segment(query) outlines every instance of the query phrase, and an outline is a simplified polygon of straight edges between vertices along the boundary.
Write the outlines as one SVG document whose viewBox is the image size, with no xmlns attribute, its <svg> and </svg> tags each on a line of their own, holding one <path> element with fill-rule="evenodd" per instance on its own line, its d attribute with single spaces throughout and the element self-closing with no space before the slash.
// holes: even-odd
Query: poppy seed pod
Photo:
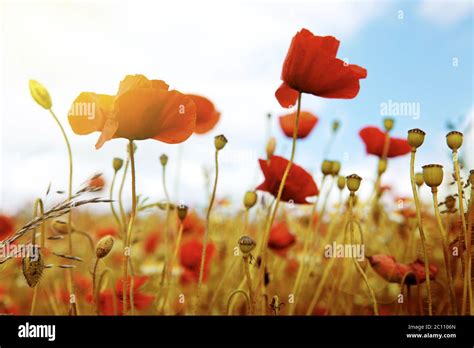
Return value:
<svg viewBox="0 0 474 348">
<path fill-rule="evenodd" d="M 322 163 L 321 170 L 324 176 L 329 175 L 331 174 L 332 170 L 332 165 L 333 167 L 332 161 L 328 160 L 324 160 Z"/>
<path fill-rule="evenodd" d="M 215 137 L 214 141 L 215 147 L 218 151 L 223 149 L 227 143 L 228 142 L 225 136 L 223 135 L 219 135 Z"/>
<path fill-rule="evenodd" d="M 22 266 L 23 274 L 27 282 L 30 287 L 35 287 L 40 280 L 44 269 L 45 268 L 44 261 L 41 255 L 40 249 L 36 246 L 32 246 L 31 253 L 30 252 L 23 258 L 22 262 Z"/>
<path fill-rule="evenodd" d="M 115 172 L 117 172 L 122 168 L 123 164 L 123 160 L 120 158 L 114 158 L 113 161 L 113 168 Z"/>
<path fill-rule="evenodd" d="M 247 191 L 244 196 L 244 206 L 248 209 L 252 208 L 256 203 L 257 201 L 257 193 L 254 191 Z"/>
<path fill-rule="evenodd" d="M 331 174 L 331 175 L 336 176 L 338 175 L 341 167 L 341 163 L 338 161 L 332 161 Z"/>
<path fill-rule="evenodd" d="M 333 133 L 337 132 L 340 126 L 340 124 L 339 120 L 334 120 L 332 124 L 332 129 Z"/>
<path fill-rule="evenodd" d="M 34 80 L 30 80 L 29 83 L 29 87 L 32 97 L 39 105 L 48 110 L 52 108 L 52 103 L 51 98 L 47 89 L 41 84 L 38 81 Z"/>
<path fill-rule="evenodd" d="M 393 129 L 394 123 L 394 119 L 392 118 L 385 118 L 383 122 L 384 127 L 387 132 L 391 131 Z"/>
<path fill-rule="evenodd" d="M 423 169 L 423 178 L 427 186 L 434 188 L 438 187 L 442 182 L 443 180 L 443 167 L 442 165 L 434 164 L 430 164 L 422 167 Z"/>
<path fill-rule="evenodd" d="M 346 177 L 346 183 L 348 188 L 351 192 L 351 193 L 355 192 L 359 189 L 362 179 L 361 177 L 356 174 L 352 174 Z"/>
<path fill-rule="evenodd" d="M 96 254 L 97 258 L 101 259 L 108 255 L 111 250 L 113 247 L 114 243 L 114 239 L 112 236 L 108 235 L 106 236 L 105 236 L 99 240 L 96 246 Z"/>
<path fill-rule="evenodd" d="M 446 197 L 445 202 L 446 208 L 450 211 L 454 209 L 455 207 L 456 200 L 454 196 L 450 195 Z"/>
<path fill-rule="evenodd" d="M 267 157 L 268 159 L 273 156 L 274 153 L 276 148 L 276 138 L 274 137 L 270 137 L 267 143 L 266 147 L 266 151 Z"/>
<path fill-rule="evenodd" d="M 242 236 L 238 241 L 239 248 L 242 253 L 246 256 L 253 250 L 256 244 L 252 238 L 248 236 Z"/>
<path fill-rule="evenodd" d="M 345 187 L 346 182 L 346 178 L 343 176 L 338 176 L 337 185 L 340 190 L 343 190 Z"/>
<path fill-rule="evenodd" d="M 450 131 L 446 136 L 446 141 L 448 146 L 451 150 L 456 151 L 462 146 L 463 140 L 463 133 L 456 131 Z"/>
<path fill-rule="evenodd" d="M 163 167 L 167 165 L 168 161 L 168 156 L 166 154 L 162 154 L 160 157 L 160 162 Z"/>
<path fill-rule="evenodd" d="M 425 135 L 426 133 L 420 129 L 416 128 L 408 131 L 408 135 L 407 138 L 409 145 L 413 148 L 411 149 L 415 149 L 419 147 L 423 144 Z"/>
<path fill-rule="evenodd" d="M 184 221 L 187 215 L 188 209 L 188 207 L 186 205 L 180 204 L 177 209 L 178 217 L 182 223 Z"/>
<path fill-rule="evenodd" d="M 378 163 L 378 171 L 379 175 L 384 173 L 385 172 L 387 168 L 388 162 L 386 159 L 380 159 Z"/>
<path fill-rule="evenodd" d="M 415 174 L 415 182 L 418 187 L 420 187 L 424 184 L 423 173 L 421 172 L 419 172 Z"/>
</svg>

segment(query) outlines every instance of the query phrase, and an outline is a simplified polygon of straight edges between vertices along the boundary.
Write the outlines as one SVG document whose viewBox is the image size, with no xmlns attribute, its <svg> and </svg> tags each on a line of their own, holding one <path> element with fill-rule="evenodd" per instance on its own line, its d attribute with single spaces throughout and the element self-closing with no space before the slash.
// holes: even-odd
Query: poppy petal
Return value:
<svg viewBox="0 0 474 348">
<path fill-rule="evenodd" d="M 76 98 L 71 107 L 68 114 L 68 120 L 73 132 L 79 135 L 85 135 L 97 131 L 101 131 L 106 121 L 106 118 L 110 117 L 113 109 L 114 96 L 99 94 L 88 92 L 83 92 Z"/>
<path fill-rule="evenodd" d="M 300 93 L 296 90 L 291 88 L 287 83 L 283 82 L 277 90 L 276 89 L 275 95 L 278 101 L 282 107 L 286 108 L 290 108 L 296 105 L 299 94 Z"/>
</svg>

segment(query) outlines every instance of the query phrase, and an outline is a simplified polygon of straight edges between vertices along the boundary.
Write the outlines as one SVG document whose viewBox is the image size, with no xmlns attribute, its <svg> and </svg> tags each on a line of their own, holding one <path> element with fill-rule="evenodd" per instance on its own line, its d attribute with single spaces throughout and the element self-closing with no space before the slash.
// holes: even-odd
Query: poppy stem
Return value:
<svg viewBox="0 0 474 348">
<path fill-rule="evenodd" d="M 57 117 L 50 107 L 49 111 L 60 130 L 66 144 L 68 154 L 69 164 L 68 189 L 68 199 L 71 200 L 72 196 L 72 189 L 73 167 L 73 162 L 71 146 L 66 133 L 62 125 Z M 77 308 L 75 292 L 75 288 L 73 279 L 73 268 L 69 268 L 68 271 L 70 285 L 69 286 L 71 298 L 74 301 L 70 301 L 70 315 L 77 315 Z M 71 216 L 71 212 L 67 212 L 68 220 L 67 218 L 68 251 L 69 255 L 73 255 L 72 237 Z"/>
<path fill-rule="evenodd" d="M 424 261 L 426 280 L 426 287 L 428 299 L 428 312 L 431 317 L 433 315 L 432 308 L 432 301 L 429 272 L 429 262 L 426 244 L 426 240 L 425 235 L 423 229 L 421 215 L 421 205 L 419 199 L 415 181 L 414 167 L 416 151 L 416 147 L 413 147 L 411 152 L 410 169 L 410 176 L 412 189 L 415 203 L 416 211 L 417 218 L 418 228 L 420 235 L 422 245 Z"/>
<path fill-rule="evenodd" d="M 232 300 L 234 296 L 238 294 L 242 294 L 245 298 L 247 306 L 247 308 L 250 308 L 250 300 L 249 296 L 245 291 L 240 289 L 235 289 L 229 296 L 227 302 L 226 311 L 226 315 L 230 315 L 230 312 Z"/>
<path fill-rule="evenodd" d="M 215 199 L 218 180 L 219 169 L 218 164 L 218 155 L 219 151 L 216 147 L 215 154 L 215 178 L 212 193 L 210 199 L 208 208 L 206 216 L 206 229 L 203 242 L 203 247 L 201 257 L 199 277 L 197 291 L 196 301 L 194 311 L 196 315 L 199 309 L 200 303 L 201 290 L 204 272 L 204 268 L 206 255 L 206 251 L 208 242 L 210 226 L 210 217 L 212 209 L 213 204 Z"/>
<path fill-rule="evenodd" d="M 118 216 L 114 206 L 113 197 L 113 192 L 115 181 L 116 181 L 117 171 L 114 171 L 113 178 L 111 184 L 109 197 L 111 202 L 110 203 L 111 211 L 118 226 L 118 228 L 121 232 L 123 228 L 122 225 L 120 218 Z"/>
<path fill-rule="evenodd" d="M 92 286 L 93 302 L 94 308 L 97 315 L 99 315 L 99 291 L 96 286 L 96 277 L 98 264 L 100 259 L 97 257 L 94 263 L 92 275 Z"/>
<path fill-rule="evenodd" d="M 464 209 L 463 194 L 463 190 L 461 181 L 460 176 L 460 171 L 458 159 L 458 154 L 457 150 L 453 150 L 453 159 L 455 174 L 455 180 L 457 184 L 458 194 L 458 202 L 462 228 L 461 227 L 462 235 L 464 238 L 464 246 L 462 242 L 462 238 L 460 238 L 459 244 L 460 246 L 459 255 L 464 258 L 464 274 L 463 291 L 462 304 L 461 315 L 466 315 L 466 310 L 468 298 L 468 291 L 471 292 L 472 290 L 470 285 L 471 281 L 469 276 L 469 272 L 470 264 L 468 263 L 469 259 L 470 249 L 466 249 L 470 243 L 467 232 L 466 227 L 465 213 Z M 472 295 L 469 296 L 472 298 Z M 471 315 L 474 313 L 470 313 Z"/>
<path fill-rule="evenodd" d="M 302 96 L 301 92 L 298 94 L 297 109 L 293 131 L 292 149 L 289 161 L 285 170 L 281 181 L 273 210 L 268 221 L 264 235 L 263 242 L 261 245 L 261 249 L 262 263 L 260 267 L 259 279 L 263 279 L 264 274 L 267 261 L 267 246 L 272 225 L 273 225 L 276 214 L 278 210 L 280 200 L 294 159 L 296 148 L 297 133 L 298 129 L 299 119 L 301 107 L 301 100 Z M 259 281 L 259 288 L 256 293 L 258 298 L 261 290 L 262 282 Z"/>
<path fill-rule="evenodd" d="M 250 314 L 253 314 L 253 309 L 255 301 L 254 293 L 252 287 L 252 282 L 250 274 L 249 265 L 249 257 L 247 256 L 243 256 L 243 259 L 245 274 L 247 281 L 249 290 L 250 304 L 249 310 Z"/>
<path fill-rule="evenodd" d="M 169 194 L 167 189 L 166 182 L 166 165 L 162 165 L 162 182 L 163 190 L 165 194 L 166 202 L 166 215 L 165 219 L 166 219 L 163 234 L 164 232 L 164 240 L 165 256 L 165 260 L 168 260 L 168 256 L 169 232 L 170 209 L 170 207 L 171 202 Z M 170 265 L 168 263 L 168 269 Z"/>
<path fill-rule="evenodd" d="M 446 268 L 448 285 L 451 314 L 457 315 L 457 310 L 456 301 L 451 270 L 451 265 L 449 253 L 446 238 L 446 234 L 441 217 L 439 210 L 439 206 L 437 192 L 437 187 L 433 186 L 431 190 L 432 190 L 433 202 L 435 214 L 437 221 L 438 227 L 440 232 L 443 250 L 445 265 Z M 428 273 L 427 277 L 430 275 Z"/>
<path fill-rule="evenodd" d="M 128 157 L 127 157 L 124 168 L 124 170 L 119 190 L 119 194 L 118 199 L 120 213 L 122 221 L 121 225 L 122 227 L 121 234 L 122 232 L 122 237 L 125 243 L 126 235 L 127 218 L 123 204 L 123 191 L 129 166 L 130 161 Z"/>
<path fill-rule="evenodd" d="M 134 147 L 133 140 L 129 140 L 129 157 L 131 166 L 132 196 L 132 209 L 130 219 L 128 224 L 127 233 L 125 237 L 124 257 L 123 262 L 123 287 L 122 291 L 123 305 L 123 314 L 125 315 L 127 312 L 127 300 L 128 292 L 132 293 L 133 289 L 129 289 L 128 282 L 128 267 L 131 251 L 131 241 L 133 226 L 135 220 L 137 200 L 136 195 L 136 187 L 135 168 L 134 151 Z M 133 307 L 133 300 L 131 296 L 130 300 L 131 300 L 130 306 Z"/>
</svg>

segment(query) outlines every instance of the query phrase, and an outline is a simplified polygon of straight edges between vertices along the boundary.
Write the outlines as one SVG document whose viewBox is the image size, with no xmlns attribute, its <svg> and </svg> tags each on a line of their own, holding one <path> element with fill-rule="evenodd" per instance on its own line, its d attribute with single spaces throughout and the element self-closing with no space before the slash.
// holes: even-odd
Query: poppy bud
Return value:
<svg viewBox="0 0 474 348">
<path fill-rule="evenodd" d="M 379 175 L 383 174 L 386 171 L 388 162 L 386 159 L 380 159 L 378 163 L 378 171 Z"/>
<path fill-rule="evenodd" d="M 420 187 L 424 184 L 423 173 L 419 172 L 417 173 L 415 173 L 415 182 L 418 187 Z"/>
<path fill-rule="evenodd" d="M 51 98 L 47 89 L 41 84 L 38 81 L 34 80 L 30 80 L 29 82 L 29 86 L 30 92 L 33 98 L 39 105 L 48 110 L 52 108 L 52 103 Z"/>
<path fill-rule="evenodd" d="M 274 137 L 270 137 L 267 143 L 266 148 L 267 157 L 268 159 L 272 157 L 275 151 L 276 145 L 276 138 Z"/>
<path fill-rule="evenodd" d="M 68 225 L 65 221 L 59 220 L 55 220 L 52 225 L 53 230 L 57 233 L 62 234 L 68 234 Z"/>
<path fill-rule="evenodd" d="M 340 126 L 340 124 L 339 120 L 334 120 L 332 124 L 332 129 L 333 133 L 337 132 Z"/>
<path fill-rule="evenodd" d="M 355 192 L 359 189 L 362 179 L 361 177 L 356 174 L 352 174 L 348 176 L 347 175 L 346 180 L 347 186 L 351 193 Z"/>
<path fill-rule="evenodd" d="M 103 258 L 108 255 L 111 250 L 113 247 L 114 243 L 114 239 L 112 236 L 108 235 L 99 240 L 96 246 L 96 255 L 99 259 Z"/>
<path fill-rule="evenodd" d="M 115 172 L 117 172 L 121 169 L 123 164 L 123 160 L 120 158 L 114 158 L 113 161 L 113 168 Z"/>
<path fill-rule="evenodd" d="M 434 164 L 429 164 L 431 165 L 426 165 L 422 167 L 423 169 L 423 178 L 427 186 L 431 187 L 432 189 L 437 187 L 442 183 L 443 179 L 443 167 L 442 165 Z"/>
<path fill-rule="evenodd" d="M 392 118 L 385 118 L 383 121 L 384 127 L 387 132 L 391 131 L 393 129 L 394 123 L 394 119 Z"/>
<path fill-rule="evenodd" d="M 331 171 L 331 175 L 336 176 L 338 175 L 341 167 L 341 163 L 338 161 L 332 161 Z"/>
<path fill-rule="evenodd" d="M 331 174 L 332 170 L 332 161 L 328 160 L 324 160 L 322 163 L 321 170 L 324 176 L 329 175 Z"/>
<path fill-rule="evenodd" d="M 243 236 L 238 240 L 238 244 L 241 252 L 246 256 L 253 250 L 256 244 L 252 238 L 248 236 Z"/>
<path fill-rule="evenodd" d="M 254 191 L 247 191 L 244 196 L 244 206 L 248 209 L 252 208 L 256 203 L 257 201 L 257 193 Z"/>
<path fill-rule="evenodd" d="M 409 144 L 412 148 L 413 149 L 415 149 L 419 147 L 423 144 L 425 135 L 426 133 L 423 131 L 417 128 L 408 131 L 408 135 L 407 139 Z"/>
<path fill-rule="evenodd" d="M 162 154 L 160 157 L 160 161 L 162 166 L 165 167 L 167 165 L 168 161 L 168 156 L 166 154 Z"/>
<path fill-rule="evenodd" d="M 451 195 L 450 195 L 446 197 L 445 202 L 446 208 L 450 211 L 454 209 L 455 207 L 456 199 Z"/>
<path fill-rule="evenodd" d="M 177 209 L 178 217 L 182 223 L 184 221 L 187 215 L 188 209 L 188 207 L 186 205 L 180 204 Z"/>
<path fill-rule="evenodd" d="M 220 135 L 216 136 L 214 141 L 215 147 L 218 151 L 223 149 L 227 143 L 228 142 L 225 136 L 223 135 Z"/>
<path fill-rule="evenodd" d="M 36 246 L 32 246 L 34 251 L 34 255 L 28 255 L 23 258 L 22 262 L 22 266 L 23 274 L 27 282 L 30 287 L 35 287 L 41 278 L 44 267 L 45 269 L 44 261 L 41 255 L 40 249 Z"/>
<path fill-rule="evenodd" d="M 340 190 L 343 190 L 345 187 L 346 180 L 344 176 L 338 176 L 337 185 Z"/>
<path fill-rule="evenodd" d="M 447 145 L 448 145 L 451 150 L 456 151 L 462 146 L 463 140 L 463 133 L 456 131 L 450 131 L 446 136 Z"/>
</svg>

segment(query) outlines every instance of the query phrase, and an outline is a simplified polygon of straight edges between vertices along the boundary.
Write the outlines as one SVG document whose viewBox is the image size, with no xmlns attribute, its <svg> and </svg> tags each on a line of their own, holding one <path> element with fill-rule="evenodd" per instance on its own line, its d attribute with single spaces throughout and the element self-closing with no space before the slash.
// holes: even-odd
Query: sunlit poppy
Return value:
<svg viewBox="0 0 474 348">
<path fill-rule="evenodd" d="M 287 202 L 293 201 L 291 202 L 298 204 L 304 204 L 308 203 L 305 198 L 314 196 L 319 194 L 318 188 L 311 175 L 299 166 L 293 163 L 291 167 L 282 193 L 281 200 Z M 266 180 L 255 189 L 268 192 L 276 197 L 288 162 L 285 158 L 278 156 L 273 156 L 268 160 L 259 159 L 259 163 L 265 179 Z"/>
<path fill-rule="evenodd" d="M 367 257 L 373 269 L 388 282 L 400 283 L 405 275 L 405 284 L 414 285 L 418 283 L 422 283 L 426 280 L 426 276 L 424 268 L 424 261 L 418 260 L 409 264 L 398 263 L 393 256 L 385 255 L 374 255 L 369 257 Z M 430 275 L 430 279 L 434 279 L 438 271 L 437 267 L 433 265 L 429 265 Z"/>
<path fill-rule="evenodd" d="M 277 90 L 275 94 L 281 106 L 286 107 L 295 106 L 299 92 L 312 94 L 319 97 L 349 99 L 354 98 L 358 93 L 360 88 L 359 80 L 367 77 L 367 71 L 363 68 L 353 64 L 348 64 L 342 60 L 336 57 L 340 42 L 335 38 L 331 36 L 316 36 L 306 29 L 302 29 L 293 38 L 284 62 L 281 77 L 283 83 Z"/>
<path fill-rule="evenodd" d="M 215 108 L 214 104 L 208 99 L 199 95 L 187 94 L 194 102 L 196 106 L 196 127 L 194 132 L 198 134 L 203 134 L 208 132 L 213 129 L 218 122 L 220 117 L 220 113 Z"/>
<path fill-rule="evenodd" d="M 183 277 L 187 278 L 186 281 L 198 281 L 199 277 L 201 260 L 203 245 L 200 241 L 193 239 L 182 244 L 180 248 L 180 262 L 184 270 L 182 276 Z M 215 247 L 213 243 L 208 243 L 206 251 L 206 258 L 204 263 L 203 276 L 203 280 L 206 280 L 210 265 L 212 259 L 215 251 Z"/>
<path fill-rule="evenodd" d="M 81 93 L 73 103 L 68 115 L 68 119 L 73 131 L 77 134 L 84 135 L 97 131 L 102 132 L 96 144 L 96 148 L 100 148 L 105 142 L 113 138 L 125 138 L 131 140 L 153 139 L 172 144 L 184 142 L 194 131 L 196 123 L 196 105 L 191 98 L 175 90 L 169 91 L 169 86 L 162 80 L 148 80 L 144 75 L 128 75 L 121 82 L 116 96 L 85 92 Z"/>
<path fill-rule="evenodd" d="M 195 211 L 192 211 L 186 215 L 186 217 L 183 222 L 183 233 L 190 233 L 203 234 L 205 230 L 204 222 L 203 221 Z"/>
<path fill-rule="evenodd" d="M 386 133 L 376 127 L 368 126 L 359 131 L 359 135 L 365 144 L 367 154 L 375 155 L 379 157 L 383 156 L 384 147 L 386 139 Z M 411 152 L 411 148 L 406 139 L 390 137 L 387 155 L 388 159 L 389 158 L 400 156 L 407 154 Z"/>
<path fill-rule="evenodd" d="M 273 250 L 280 253 L 285 254 L 289 247 L 295 244 L 296 240 L 295 235 L 290 231 L 288 226 L 285 221 L 281 221 L 274 224 L 271 229 L 269 238 L 268 243 L 268 247 Z"/>
<path fill-rule="evenodd" d="M 317 123 L 318 119 L 315 115 L 310 112 L 305 111 L 301 111 L 299 118 L 299 123 L 297 131 L 297 138 L 300 139 L 307 137 Z M 292 138 L 293 136 L 294 125 L 295 123 L 296 112 L 281 116 L 279 118 L 280 125 L 282 130 L 287 137 Z"/>
<path fill-rule="evenodd" d="M 98 230 L 96 232 L 97 239 L 101 239 L 101 238 L 109 235 L 114 237 L 118 236 L 118 232 L 116 228 L 112 227 L 106 227 Z"/>
<path fill-rule="evenodd" d="M 134 279 L 133 290 L 132 288 L 133 293 L 134 307 L 139 310 L 144 310 L 149 308 L 152 303 L 154 299 L 153 295 L 146 294 L 142 292 L 140 288 L 148 281 L 149 277 L 147 276 L 135 276 Z M 122 304 L 123 300 L 123 277 L 116 281 L 116 291 L 118 299 Z M 130 300 L 130 293 L 131 292 L 127 291 L 127 301 L 128 309 L 132 308 L 131 307 Z M 131 277 L 129 276 L 127 283 L 130 287 L 131 283 Z"/>
</svg>

